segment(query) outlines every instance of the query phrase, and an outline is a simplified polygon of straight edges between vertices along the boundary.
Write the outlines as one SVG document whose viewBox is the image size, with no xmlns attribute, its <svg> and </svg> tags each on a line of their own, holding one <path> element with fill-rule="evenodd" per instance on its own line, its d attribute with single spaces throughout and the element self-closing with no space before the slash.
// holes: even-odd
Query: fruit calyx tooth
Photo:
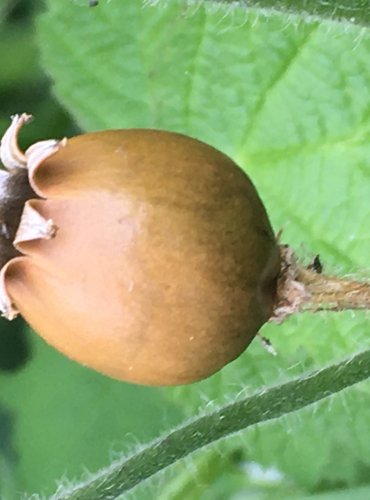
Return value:
<svg viewBox="0 0 370 500">
<path fill-rule="evenodd" d="M 10 173 L 5 170 L 0 170 L 0 199 L 3 199 L 9 197 L 8 186 L 8 182 L 10 174 Z"/>
<path fill-rule="evenodd" d="M 11 117 L 12 120 L 11 124 L 6 131 L 1 140 L 0 151 L 0 159 L 5 168 L 9 170 L 16 168 L 27 168 L 27 159 L 24 153 L 19 148 L 17 138 L 18 140 L 18 133 L 23 126 L 31 121 L 32 115 L 24 113 L 20 115 L 16 114 Z"/>
<path fill-rule="evenodd" d="M 5 276 L 8 266 L 11 261 L 10 261 L 1 269 L 0 276 L 0 308 L 1 316 L 9 320 L 13 320 L 18 316 L 19 312 L 12 302 L 8 293 L 6 289 L 5 282 Z"/>
<path fill-rule="evenodd" d="M 67 144 L 67 139 L 65 138 L 59 141 L 55 139 L 40 141 L 31 146 L 24 152 L 18 147 L 18 138 L 19 132 L 23 126 L 32 120 L 32 115 L 25 113 L 13 115 L 11 124 L 6 131 L 1 140 L 0 151 L 0 159 L 6 169 L 11 170 L 17 168 L 21 168 L 28 169 L 32 171 L 46 159 L 56 153 L 59 149 Z"/>
<path fill-rule="evenodd" d="M 27 167 L 30 173 L 29 175 L 32 176 L 33 171 L 45 160 L 51 156 L 58 152 L 61 147 L 65 147 L 67 143 L 67 138 L 63 138 L 62 140 L 57 140 L 53 139 L 41 141 L 38 142 L 29 147 L 26 151 L 25 154 L 27 161 Z"/>
<path fill-rule="evenodd" d="M 58 228 L 54 223 L 52 219 L 47 219 L 43 216 L 32 206 L 32 202 L 28 201 L 25 204 L 16 235 L 14 241 L 14 246 L 18 249 L 19 245 L 25 242 L 40 239 L 44 239 L 48 240 L 53 238 L 56 234 Z"/>
</svg>

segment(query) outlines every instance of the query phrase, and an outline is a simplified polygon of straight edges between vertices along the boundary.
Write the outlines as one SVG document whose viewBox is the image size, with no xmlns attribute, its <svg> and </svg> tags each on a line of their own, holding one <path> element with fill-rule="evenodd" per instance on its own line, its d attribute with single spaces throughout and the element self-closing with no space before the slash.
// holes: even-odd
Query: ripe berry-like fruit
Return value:
<svg viewBox="0 0 370 500">
<path fill-rule="evenodd" d="M 153 130 L 115 130 L 85 134 L 60 142 L 52 140 L 36 143 L 23 154 L 16 145 L 19 128 L 31 118 L 24 114 L 15 116 L 1 143 L 1 159 L 8 172 L 2 171 L 1 242 L 1 306 L 4 316 L 10 319 L 19 312 L 46 341 L 71 358 L 114 378 L 149 385 L 168 385 L 190 383 L 211 375 L 242 353 L 272 313 L 280 265 L 279 249 L 261 200 L 249 179 L 233 161 L 209 145 L 179 134 Z"/>
</svg>

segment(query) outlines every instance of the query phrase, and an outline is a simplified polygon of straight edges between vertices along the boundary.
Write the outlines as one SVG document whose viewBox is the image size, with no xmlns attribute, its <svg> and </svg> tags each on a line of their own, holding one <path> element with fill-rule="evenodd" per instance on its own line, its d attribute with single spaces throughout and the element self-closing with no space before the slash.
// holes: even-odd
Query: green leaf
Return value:
<svg viewBox="0 0 370 500">
<path fill-rule="evenodd" d="M 279 386 L 274 387 L 199 417 L 175 430 L 129 457 L 122 458 L 80 485 L 55 495 L 54 499 L 102 499 L 108 496 L 114 498 L 144 480 L 198 449 L 224 437 L 253 425 L 271 420 L 319 401 L 368 378 L 370 374 L 370 349 L 342 362 Z"/>
<path fill-rule="evenodd" d="M 359 27 L 332 23 L 305 22 L 285 16 L 221 4 L 188 4 L 180 1 L 145 3 L 137 0 L 101 2 L 97 8 L 89 9 L 85 1 L 48 0 L 48 10 L 38 19 L 38 38 L 43 64 L 53 80 L 55 93 L 84 130 L 130 127 L 157 127 L 186 133 L 212 144 L 232 156 L 249 174 L 258 188 L 276 231 L 283 227 L 283 240 L 296 247 L 308 262 L 319 252 L 326 269 L 340 274 L 357 272 L 366 277 L 364 269 L 369 268 L 370 130 L 370 34 Z M 366 444 L 370 438 L 370 385 L 365 383 L 330 399 L 330 404 L 281 418 L 265 425 L 262 432 L 258 426 L 243 433 L 243 441 L 229 440 L 248 451 L 248 458 L 266 466 L 275 466 L 300 488 L 312 491 L 321 484 L 339 485 L 356 484 L 361 481 L 361 470 L 369 471 L 370 459 Z M 262 333 L 270 338 L 279 354 L 274 359 L 255 342 L 245 354 L 211 378 L 186 388 L 168 389 L 164 392 L 190 415 L 206 405 L 218 408 L 241 392 L 246 396 L 254 391 L 337 361 L 368 346 L 368 313 L 301 315 L 280 326 L 266 325 Z"/>
<path fill-rule="evenodd" d="M 22 84 L 25 80 L 29 84 L 39 76 L 39 72 L 37 66 L 35 65 L 36 53 L 35 43 L 31 37 L 31 29 L 10 27 L 3 31 L 0 41 L 0 52 L 6 56 L 6 71 L 1 72 L 0 77 L 0 92 L 8 87 Z"/>
</svg>

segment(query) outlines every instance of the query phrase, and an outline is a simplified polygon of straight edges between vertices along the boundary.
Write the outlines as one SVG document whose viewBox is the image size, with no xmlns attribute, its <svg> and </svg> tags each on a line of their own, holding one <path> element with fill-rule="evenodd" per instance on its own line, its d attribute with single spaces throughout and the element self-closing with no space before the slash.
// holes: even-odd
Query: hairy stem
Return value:
<svg viewBox="0 0 370 500">
<path fill-rule="evenodd" d="M 263 11 L 272 11 L 290 14 L 294 14 L 303 17 L 310 17 L 316 20 L 331 20 L 341 22 L 345 21 L 354 24 L 366 26 L 370 26 L 370 4 L 368 0 L 242 0 L 238 3 L 243 6 L 259 9 Z M 208 0 L 214 3 L 222 1 L 223 4 L 225 0 Z M 230 4 L 233 0 L 228 0 Z"/>
<path fill-rule="evenodd" d="M 53 500 L 70 499 L 102 500 L 116 497 L 191 453 L 222 438 L 261 422 L 265 422 L 300 409 L 334 394 L 350 386 L 366 379 L 370 376 L 370 349 L 338 364 L 310 373 L 304 377 L 259 392 L 251 396 L 220 408 L 209 414 L 200 416 L 176 429 L 160 439 L 149 444 L 129 457 L 124 457 L 85 481 L 67 490 L 60 491 L 52 496 Z"/>
</svg>

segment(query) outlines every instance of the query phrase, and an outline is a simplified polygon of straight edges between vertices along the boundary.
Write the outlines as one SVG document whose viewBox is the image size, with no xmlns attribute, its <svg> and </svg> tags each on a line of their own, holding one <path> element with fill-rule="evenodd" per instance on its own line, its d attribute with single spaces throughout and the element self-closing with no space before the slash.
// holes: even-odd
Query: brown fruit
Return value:
<svg viewBox="0 0 370 500">
<path fill-rule="evenodd" d="M 23 212 L 18 228 L 12 227 L 5 203 L 2 209 L 3 238 L 2 299 L 4 315 L 9 318 L 19 312 L 46 341 L 74 360 L 117 379 L 149 385 L 168 385 L 190 383 L 211 375 L 244 351 L 262 325 L 271 316 L 280 264 L 279 250 L 262 202 L 249 179 L 233 161 L 217 150 L 197 140 L 174 133 L 152 130 L 114 130 L 81 135 L 61 142 L 45 141 L 35 144 L 23 154 L 16 146 L 17 133 L 29 116 L 15 116 L 2 142 L 2 158 L 9 171 L 3 185 L 9 200 L 21 182 L 26 185 L 12 213 Z"/>
</svg>

